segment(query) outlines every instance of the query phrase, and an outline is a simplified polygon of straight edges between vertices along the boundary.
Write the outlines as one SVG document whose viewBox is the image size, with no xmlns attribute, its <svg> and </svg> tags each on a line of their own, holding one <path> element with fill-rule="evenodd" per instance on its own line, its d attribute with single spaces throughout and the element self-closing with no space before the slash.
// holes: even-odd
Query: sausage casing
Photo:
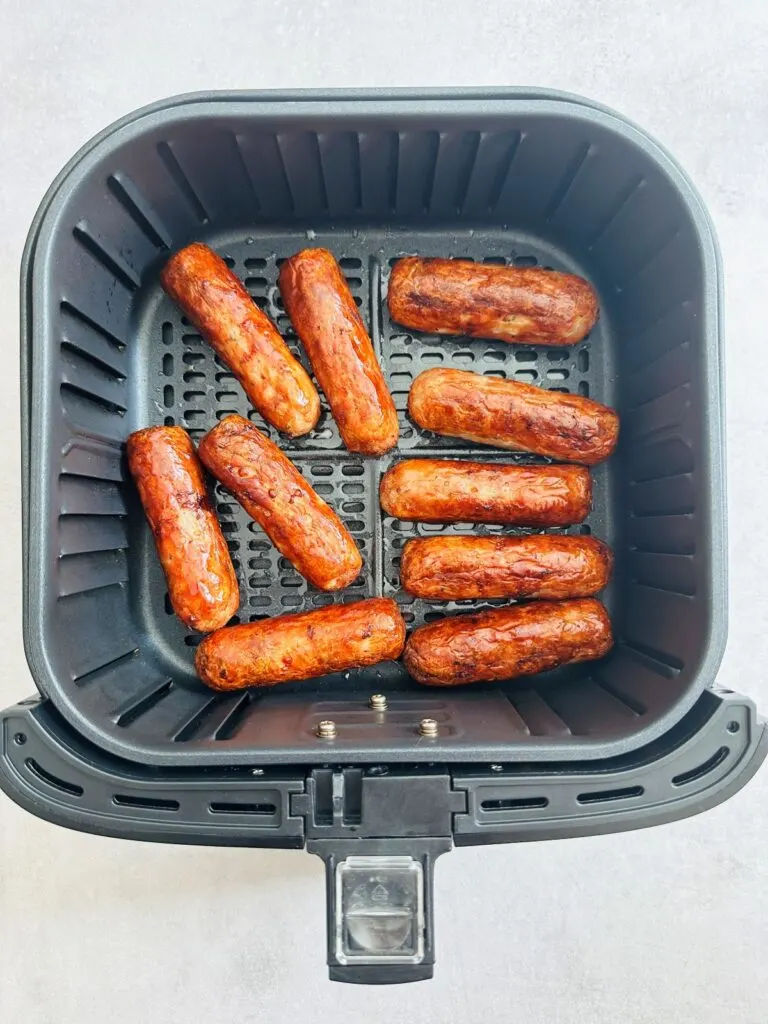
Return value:
<svg viewBox="0 0 768 1024">
<path fill-rule="evenodd" d="M 594 598 L 568 601 L 537 602 L 496 609 L 473 615 L 450 617 L 417 629 L 411 635 L 404 651 L 404 663 L 411 676 L 420 683 L 435 686 L 450 686 L 483 681 L 499 681 L 521 676 L 531 675 L 569 663 L 599 658 L 606 654 L 613 644 L 610 620 L 603 606 Z"/>
<path fill-rule="evenodd" d="M 375 455 L 393 448 L 399 438 L 397 413 L 369 337 L 343 274 L 333 255 L 323 248 L 300 251 L 285 262 L 280 270 L 279 285 L 286 310 L 306 350 L 316 378 L 325 394 L 345 445 L 351 451 Z"/>
<path fill-rule="evenodd" d="M 189 628 L 204 632 L 220 629 L 235 613 L 239 605 L 239 587 L 229 551 L 208 496 L 202 469 L 197 458 L 192 440 L 181 427 L 149 427 L 132 433 L 127 440 L 128 463 L 154 536 L 159 557 L 166 577 L 171 604 L 177 616 Z"/>
<path fill-rule="evenodd" d="M 400 576 L 402 587 L 414 596 L 430 600 L 454 600 L 499 598 L 518 599 L 559 599 L 590 596 L 604 588 L 610 579 L 613 557 L 607 545 L 594 537 L 544 534 L 514 537 L 447 536 L 416 539 L 406 543 L 401 557 Z"/>
<path fill-rule="evenodd" d="M 575 275 L 533 267 L 513 267 L 483 264 L 460 260 L 407 257 L 397 261 L 391 273 L 388 289 L 388 303 L 391 318 L 404 326 L 426 332 L 551 345 L 569 345 L 584 339 L 598 317 L 598 299 L 587 281 Z"/>
<path fill-rule="evenodd" d="M 233 415 L 225 418 L 202 439 L 199 446 L 200 457 L 207 468 L 237 499 L 251 517 L 257 521 L 275 546 L 311 584 L 323 590 L 336 590 L 347 586 L 360 572 L 363 560 L 353 539 L 335 512 L 319 497 L 292 463 L 277 446 L 252 424 L 240 416 Z"/>
<path fill-rule="evenodd" d="M 590 512 L 592 492 L 590 472 L 585 467 L 572 465 L 521 466 L 450 460 L 412 459 L 398 462 L 383 475 L 380 486 L 380 503 L 385 512 L 395 518 L 428 522 L 475 522 L 532 526 L 562 526 L 581 522 Z"/>
<path fill-rule="evenodd" d="M 296 436 L 309 432 L 316 424 L 320 414 L 319 396 L 307 372 L 293 356 L 271 320 L 256 305 L 238 278 L 218 255 L 202 243 L 194 243 L 179 251 L 168 260 L 161 273 L 161 282 L 164 289 L 181 308 L 236 376 L 254 407 L 267 421 L 286 434 Z"/>
<path fill-rule="evenodd" d="M 231 690 L 251 686 L 269 686 L 372 665 L 384 660 L 395 659 L 401 654 L 405 639 L 405 625 L 396 603 L 393 599 L 376 598 L 345 605 L 336 605 L 303 613 L 286 615 L 262 621 L 225 628 L 205 638 L 197 649 L 195 663 L 197 674 L 207 684 L 217 690 Z"/>
<path fill-rule="evenodd" d="M 434 368 L 416 376 L 409 393 L 408 408 L 411 418 L 421 427 L 437 433 L 500 447 L 528 451 L 557 459 L 593 465 L 607 458 L 616 447 L 620 420 L 614 410 L 586 397 L 546 390 L 526 383 L 486 376 L 468 371 Z"/>
</svg>

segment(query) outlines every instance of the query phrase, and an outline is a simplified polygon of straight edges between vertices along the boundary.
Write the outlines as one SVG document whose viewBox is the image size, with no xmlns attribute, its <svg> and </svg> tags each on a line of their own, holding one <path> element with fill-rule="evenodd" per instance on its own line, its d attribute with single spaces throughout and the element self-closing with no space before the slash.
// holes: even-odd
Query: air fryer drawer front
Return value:
<svg viewBox="0 0 768 1024">
<path fill-rule="evenodd" d="M 573 98 L 511 90 L 503 94 L 383 95 L 189 97 L 136 113 L 93 140 L 61 174 L 33 225 L 24 264 L 25 644 L 35 682 L 76 729 L 104 749 L 138 763 L 201 765 L 426 762 L 585 760 L 612 757 L 647 743 L 677 723 L 715 676 L 725 636 L 725 596 L 718 258 L 710 222 L 687 178 L 661 148 L 617 115 Z M 238 568 L 242 621 L 378 593 L 397 597 L 410 627 L 465 608 L 413 600 L 399 588 L 399 556 L 408 537 L 501 528 L 400 523 L 380 513 L 377 484 L 390 463 L 405 456 L 523 458 L 418 432 L 405 413 L 408 388 L 416 374 L 432 365 L 454 366 L 590 395 L 618 408 L 624 425 L 618 455 L 594 472 L 594 511 L 583 526 L 615 547 L 617 576 L 605 596 L 618 640 L 603 663 L 566 669 L 529 682 L 437 695 L 416 685 L 394 664 L 259 694 L 215 695 L 198 684 L 191 667 L 196 642 L 169 612 L 161 570 L 124 464 L 123 443 L 130 430 L 152 423 L 179 423 L 197 438 L 227 412 L 239 412 L 265 428 L 230 374 L 162 292 L 157 273 L 170 252 L 192 239 L 203 239 L 225 256 L 301 357 L 275 285 L 280 261 L 306 245 L 327 245 L 338 256 L 374 341 L 401 416 L 399 450 L 382 459 L 362 459 L 345 452 L 327 407 L 314 434 L 281 444 L 314 486 L 339 510 L 364 555 L 366 571 L 349 594 L 335 597 L 312 590 L 275 551 L 234 501 L 218 489 L 214 497 Z M 602 316 L 589 338 L 567 350 L 441 337 L 406 331 L 389 320 L 384 300 L 392 260 L 411 252 L 568 269 L 586 275 L 600 293 Z M 331 717 L 337 726 L 332 740 L 317 736 L 317 723 Z M 419 725 L 425 716 L 438 722 L 437 736 L 424 738 Z M 373 714 L 368 699 L 382 691 L 389 711 Z"/>
<path fill-rule="evenodd" d="M 633 754 L 605 761 L 529 766 L 498 764 L 403 766 L 376 764 L 351 768 L 338 765 L 320 769 L 157 769 L 123 762 L 82 739 L 46 701 L 33 700 L 0 713 L 0 787 L 22 807 L 52 822 L 101 835 L 168 842 L 265 847 L 306 848 L 325 860 L 328 896 L 327 939 L 329 974 L 335 981 L 386 983 L 421 980 L 432 976 L 435 951 L 433 912 L 435 859 L 454 845 L 527 841 L 607 833 L 672 821 L 712 807 L 740 789 L 756 771 L 768 752 L 768 732 L 749 701 L 734 694 L 706 692 L 673 731 Z"/>
</svg>

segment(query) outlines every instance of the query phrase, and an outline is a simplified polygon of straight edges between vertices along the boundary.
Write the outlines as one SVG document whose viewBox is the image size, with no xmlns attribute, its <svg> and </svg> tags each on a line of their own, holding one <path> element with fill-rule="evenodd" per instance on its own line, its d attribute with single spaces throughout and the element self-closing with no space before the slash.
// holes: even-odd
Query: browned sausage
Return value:
<svg viewBox="0 0 768 1024">
<path fill-rule="evenodd" d="M 500 379 L 462 370 L 435 368 L 419 374 L 411 386 L 408 402 L 409 414 L 418 426 L 437 433 L 504 448 L 529 451 L 553 458 L 593 465 L 605 459 L 613 452 L 618 439 L 619 419 L 614 410 L 586 397 L 556 392 L 516 381 Z"/>
<path fill-rule="evenodd" d="M 269 686 L 372 665 L 385 660 L 398 658 L 402 651 L 405 639 L 405 625 L 396 603 L 391 599 L 377 598 L 344 605 L 337 605 L 315 610 L 222 629 L 203 640 L 196 652 L 195 664 L 198 675 L 207 684 L 216 690 L 232 690 L 250 686 Z"/>
<path fill-rule="evenodd" d="M 220 629 L 235 613 L 239 605 L 239 587 L 230 554 L 209 499 L 202 471 L 191 438 L 181 427 L 148 427 L 132 433 L 127 440 L 128 463 L 153 533 L 159 557 L 166 577 L 171 604 L 177 616 L 189 628 L 204 632 Z"/>
<path fill-rule="evenodd" d="M 562 526 L 581 522 L 590 512 L 592 491 L 589 470 L 580 466 L 524 466 L 448 460 L 413 459 L 398 462 L 384 474 L 380 486 L 380 502 L 384 511 L 395 518 L 428 522 L 476 522 L 533 526 Z"/>
<path fill-rule="evenodd" d="M 397 413 L 369 337 L 345 279 L 333 255 L 323 248 L 300 251 L 284 263 L 279 274 L 279 286 L 287 312 L 306 350 L 316 378 L 325 394 L 345 445 L 351 451 L 373 455 L 380 454 L 394 447 L 398 438 Z"/>
<path fill-rule="evenodd" d="M 276 445 L 252 424 L 240 416 L 232 415 L 225 418 L 202 439 L 199 446 L 200 457 L 207 468 L 240 502 L 251 517 L 257 521 L 276 547 L 312 585 L 324 590 L 336 590 L 345 587 L 357 577 L 362 566 L 362 559 L 353 539 L 336 514 L 316 493 L 293 464 Z"/>
<path fill-rule="evenodd" d="M 595 599 L 585 598 L 571 601 L 536 602 L 496 609 L 473 615 L 450 617 L 417 629 L 411 635 L 404 651 L 404 663 L 411 676 L 420 683 L 436 686 L 449 686 L 482 681 L 497 681 L 539 673 L 563 664 L 600 658 L 607 653 L 613 644 L 610 621 L 603 606 Z"/>
<path fill-rule="evenodd" d="M 193 243 L 169 258 L 161 273 L 161 283 L 166 292 L 181 308 L 236 376 L 254 407 L 267 421 L 288 435 L 297 436 L 308 432 L 316 425 L 320 412 L 319 396 L 308 374 L 292 354 L 272 322 L 253 301 L 238 278 L 217 254 L 201 243 Z"/>
<path fill-rule="evenodd" d="M 519 599 L 528 598 L 558 599 L 591 596 L 605 587 L 610 579 L 613 559 L 610 549 L 601 541 L 589 536 L 568 536 L 547 534 L 513 537 L 446 536 L 412 540 L 405 545 L 401 559 L 400 576 L 403 589 L 417 597 L 433 600 L 455 600 L 501 598 Z"/>
<path fill-rule="evenodd" d="M 535 267 L 512 267 L 474 263 L 470 261 L 408 257 L 397 261 L 391 273 L 388 289 L 388 302 L 391 319 L 407 327 L 426 332 L 551 345 L 569 345 L 584 339 L 598 317 L 598 300 L 590 285 L 582 277 Z"/>
</svg>

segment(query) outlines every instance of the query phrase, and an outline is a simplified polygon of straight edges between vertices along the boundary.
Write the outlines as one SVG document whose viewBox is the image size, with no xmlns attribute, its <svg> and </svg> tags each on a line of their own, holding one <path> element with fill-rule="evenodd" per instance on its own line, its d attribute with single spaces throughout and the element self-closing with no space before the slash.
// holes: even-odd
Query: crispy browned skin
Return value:
<svg viewBox="0 0 768 1024">
<path fill-rule="evenodd" d="M 614 410 L 586 397 L 556 392 L 520 382 L 495 378 L 463 370 L 435 368 L 420 373 L 412 384 L 408 401 L 409 415 L 420 427 L 442 434 L 509 449 L 525 450 L 558 459 L 593 465 L 605 459 L 613 452 L 618 439 L 619 419 Z"/>
<path fill-rule="evenodd" d="M 128 463 L 154 536 L 159 557 L 166 577 L 170 599 L 176 615 L 188 627 L 204 633 L 220 628 L 236 613 L 239 603 L 238 582 L 228 549 L 209 499 L 202 471 L 190 436 L 181 427 L 152 427 L 133 432 L 127 440 Z"/>
<path fill-rule="evenodd" d="M 315 492 L 292 463 L 273 442 L 244 418 L 233 415 L 225 418 L 201 440 L 199 448 L 200 457 L 207 468 L 236 498 L 265 531 L 274 545 L 310 583 L 323 590 L 337 590 L 346 586 L 356 578 L 362 568 L 362 559 L 353 539 L 337 515 Z"/>
<path fill-rule="evenodd" d="M 474 682 L 503 680 L 535 674 L 564 664 L 600 658 L 612 647 L 611 623 L 604 608 L 596 599 L 586 598 L 572 601 L 535 602 L 466 616 L 450 617 L 417 629 L 411 635 L 404 651 L 404 663 L 411 676 L 420 683 L 435 686 L 451 686 Z"/>
<path fill-rule="evenodd" d="M 591 596 L 605 587 L 610 578 L 613 560 L 611 551 L 602 541 L 589 536 L 563 536 L 546 534 L 517 537 L 492 537 L 458 536 L 417 539 L 406 543 L 401 559 L 400 576 L 403 589 L 417 597 L 433 600 L 454 600 L 500 598 L 520 599 L 527 598 L 558 599 Z"/>
<path fill-rule="evenodd" d="M 292 354 L 272 322 L 253 301 L 241 282 L 218 255 L 202 243 L 194 243 L 178 252 L 168 260 L 161 273 L 161 283 L 166 292 L 181 308 L 236 376 L 256 410 L 279 430 L 293 436 L 305 434 L 316 425 L 320 412 L 319 396 L 308 374 Z"/>
<path fill-rule="evenodd" d="M 595 323 L 599 312 L 597 298 L 589 283 L 579 276 L 533 267 L 512 267 L 474 263 L 470 261 L 408 257 L 397 261 L 392 271 L 388 288 L 388 302 L 391 319 L 407 327 L 427 332 L 552 345 L 569 345 L 583 339 Z"/>
<path fill-rule="evenodd" d="M 374 455 L 383 453 L 396 445 L 398 437 L 397 413 L 369 337 L 342 272 L 332 254 L 325 249 L 310 249 L 299 252 L 284 263 L 280 271 L 279 285 L 286 309 L 308 355 L 316 378 L 325 394 L 345 445 L 351 451 Z"/>
<path fill-rule="evenodd" d="M 449 460 L 414 459 L 398 462 L 383 475 L 380 487 L 380 503 L 385 512 L 396 518 L 429 522 L 477 522 L 534 526 L 562 526 L 580 522 L 588 515 L 591 505 L 591 479 L 588 469 L 580 466 L 520 466 Z"/>
<path fill-rule="evenodd" d="M 376 664 L 380 661 L 399 658 L 405 639 L 405 625 L 396 603 L 392 599 L 377 598 L 346 605 L 336 605 L 320 609 L 222 629 L 206 638 L 197 649 L 195 663 L 197 673 L 205 683 L 217 690 L 231 690 L 251 686 L 268 686 Z"/>
</svg>

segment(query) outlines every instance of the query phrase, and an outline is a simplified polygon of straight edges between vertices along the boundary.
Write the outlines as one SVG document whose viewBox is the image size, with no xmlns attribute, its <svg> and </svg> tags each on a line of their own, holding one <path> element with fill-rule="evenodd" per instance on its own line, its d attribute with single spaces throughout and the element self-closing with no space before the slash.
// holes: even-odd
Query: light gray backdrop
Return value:
<svg viewBox="0 0 768 1024">
<path fill-rule="evenodd" d="M 378 990 L 332 985 L 325 979 L 322 864 L 304 853 L 202 849 L 130 843 L 67 832 L 33 818 L 0 796 L 0 1021 L 40 1024 L 239 1022 L 479 1024 L 495 1020 L 535 1024 L 659 1024 L 764 1024 L 768 1018 L 768 768 L 732 801 L 699 818 L 635 834 L 453 852 L 437 869 L 438 968 L 431 983 Z M 719 680 L 768 706 L 767 600 L 768 406 L 768 3 L 707 0 L 668 2 L 440 0 L 290 0 L 152 0 L 0 0 L 0 407 L 4 411 L 0 464 L 0 704 L 10 704 L 33 690 L 21 647 L 18 419 L 18 265 L 28 225 L 45 189 L 65 161 L 94 133 L 131 109 L 167 95 L 211 88 L 537 84 L 578 92 L 613 106 L 658 137 L 692 174 L 714 217 L 723 251 L 726 283 L 731 574 L 730 642 Z"/>
</svg>

